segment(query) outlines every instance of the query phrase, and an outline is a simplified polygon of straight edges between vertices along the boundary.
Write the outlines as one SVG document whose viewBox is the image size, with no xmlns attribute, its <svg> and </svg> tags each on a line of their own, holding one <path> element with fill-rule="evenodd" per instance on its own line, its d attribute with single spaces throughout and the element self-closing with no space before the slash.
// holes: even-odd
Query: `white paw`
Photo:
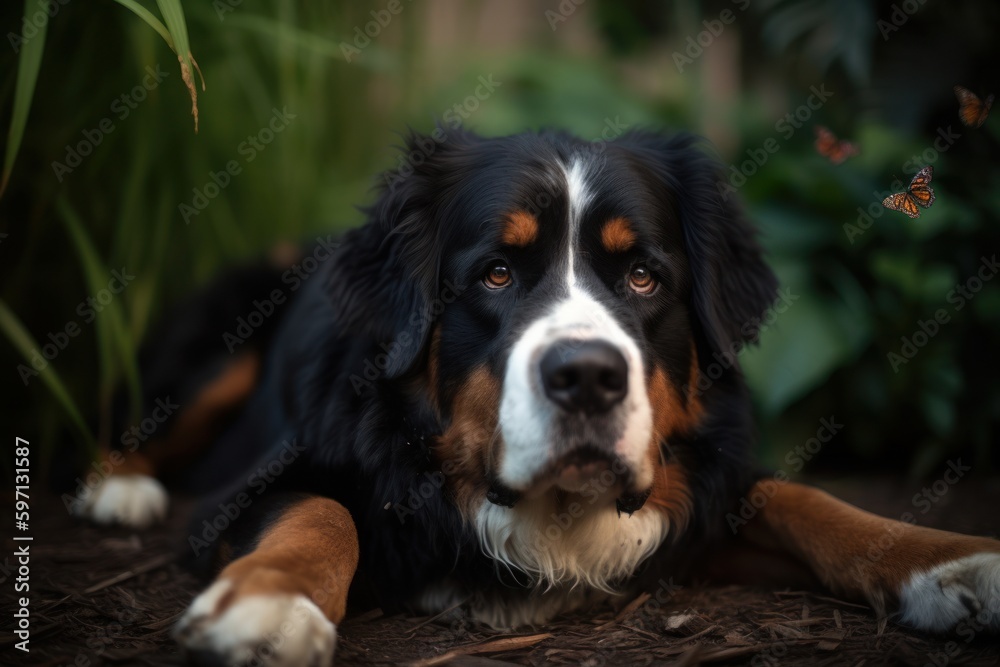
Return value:
<svg viewBox="0 0 1000 667">
<path fill-rule="evenodd" d="M 1000 553 L 980 553 L 944 563 L 924 572 L 916 573 L 903 588 L 900 598 L 901 623 L 925 630 L 941 632 L 954 629 L 963 619 L 972 619 L 992 632 L 1000 632 Z"/>
<path fill-rule="evenodd" d="M 192 657 L 229 665 L 256 665 L 300 667 L 327 667 L 332 664 L 336 639 L 336 627 L 311 600 L 302 595 L 259 594 L 240 597 L 220 613 L 216 613 L 217 604 L 233 587 L 229 580 L 219 580 L 197 597 L 179 621 L 174 632 L 176 638 Z"/>
<path fill-rule="evenodd" d="M 102 524 L 119 524 L 134 528 L 145 528 L 165 518 L 168 505 L 168 494 L 159 481 L 149 476 L 138 474 L 110 475 L 80 503 L 73 509 L 76 514 Z"/>
</svg>

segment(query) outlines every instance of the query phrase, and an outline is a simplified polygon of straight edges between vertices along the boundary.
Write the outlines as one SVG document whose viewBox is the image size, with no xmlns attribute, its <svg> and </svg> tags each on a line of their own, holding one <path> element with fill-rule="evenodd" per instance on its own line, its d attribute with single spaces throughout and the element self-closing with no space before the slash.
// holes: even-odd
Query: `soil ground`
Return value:
<svg viewBox="0 0 1000 667">
<path fill-rule="evenodd" d="M 1000 640 L 973 631 L 950 639 L 915 633 L 889 623 L 881 626 L 868 608 L 814 593 L 693 585 L 675 590 L 660 609 L 639 599 L 626 607 L 557 619 L 553 624 L 516 633 L 498 633 L 465 623 L 457 617 L 383 616 L 378 610 L 349 618 L 340 626 L 337 665 L 452 665 L 475 667 L 514 665 L 692 665 L 711 664 L 804 665 L 992 665 L 1000 663 Z M 179 565 L 173 555 L 183 538 L 184 515 L 192 502 L 176 500 L 168 524 L 148 531 L 100 528 L 69 517 L 57 499 L 33 500 L 31 558 L 31 653 L 15 651 L 10 610 L 0 618 L 0 664 L 77 665 L 186 665 L 170 635 L 170 628 L 202 584 Z M 923 485 L 907 485 L 895 480 L 867 478 L 819 485 L 864 508 L 893 518 L 912 511 L 921 525 L 995 536 L 1000 532 L 1000 480 L 964 479 L 927 506 L 912 501 Z M 0 574 L 0 599 L 5 610 L 13 609 L 13 556 L 7 556 Z M 12 555 L 15 543 L 7 538 L 4 553 Z"/>
</svg>

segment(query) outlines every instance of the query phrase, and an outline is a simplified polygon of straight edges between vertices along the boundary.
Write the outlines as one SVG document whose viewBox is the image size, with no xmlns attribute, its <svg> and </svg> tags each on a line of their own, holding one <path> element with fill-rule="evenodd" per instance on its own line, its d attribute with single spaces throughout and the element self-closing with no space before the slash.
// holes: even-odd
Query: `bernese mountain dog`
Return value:
<svg viewBox="0 0 1000 667">
<path fill-rule="evenodd" d="M 976 613 L 994 633 L 1000 629 L 1000 541 L 939 531 L 871 515 L 819 491 L 754 467 L 751 405 L 736 356 L 756 339 L 761 318 L 775 301 L 778 285 L 736 200 L 724 195 L 719 166 L 695 137 L 634 132 L 597 144 L 555 130 L 490 139 L 444 127 L 409 137 L 399 168 L 385 175 L 365 225 L 297 250 L 298 256 L 230 272 L 170 317 L 142 353 L 146 405 L 177 405 L 166 423 L 136 445 L 112 476 L 78 504 L 81 515 L 143 526 L 165 514 L 167 499 L 158 477 L 214 490 L 193 522 L 185 549 L 215 577 L 177 622 L 176 637 L 191 655 L 227 664 L 329 665 L 348 603 L 433 613 L 458 606 L 471 618 L 497 628 L 542 624 L 555 615 L 615 600 L 667 576 L 680 579 L 715 563 L 714 571 L 748 571 L 759 583 L 815 584 L 920 630 L 947 631 Z"/>
</svg>

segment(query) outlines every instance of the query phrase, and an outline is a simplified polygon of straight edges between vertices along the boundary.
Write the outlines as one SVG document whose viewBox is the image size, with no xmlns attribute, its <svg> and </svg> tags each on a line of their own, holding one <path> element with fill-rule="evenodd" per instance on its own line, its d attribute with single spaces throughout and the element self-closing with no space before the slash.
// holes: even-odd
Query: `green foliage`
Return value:
<svg viewBox="0 0 1000 667">
<path fill-rule="evenodd" d="M 10 124 L 2 174 L 0 178 L 0 197 L 6 189 L 10 176 L 23 136 L 44 50 L 47 23 L 44 23 L 33 36 L 26 36 L 20 47 L 21 52 L 18 62 L 17 81 L 14 97 L 12 118 Z M 30 0 L 25 1 L 25 15 L 29 15 L 35 10 L 35 4 Z"/>
<path fill-rule="evenodd" d="M 81 444 L 90 456 L 96 456 L 97 452 L 96 444 L 89 428 L 57 372 L 53 370 L 40 376 L 55 400 L 65 411 L 71 423 L 77 430 L 77 436 Z M 17 317 L 4 302 L 0 300 L 0 330 L 12 344 L 26 359 L 30 359 L 34 350 L 40 347 Z"/>
<path fill-rule="evenodd" d="M 965 62 L 996 62 L 990 23 L 995 7 L 970 22 L 967 11 L 923 8 L 887 42 L 874 30 L 875 18 L 888 15 L 880 3 L 783 0 L 751 4 L 680 73 L 671 57 L 734 2 L 583 3 L 552 28 L 541 9 L 520 16 L 517 32 L 474 2 L 449 12 L 434 3 L 408 3 L 366 43 L 358 37 L 385 3 L 308 3 L 301 0 L 222 0 L 184 4 L 176 0 L 117 0 L 113 3 L 69 3 L 17 54 L 1 55 L 0 108 L 9 115 L 0 230 L 0 309 L 0 326 L 14 349 L 0 349 L 6 394 L 29 409 L 6 406 L 16 427 L 54 439 L 54 404 L 85 446 L 107 437 L 110 386 L 124 382 L 138 402 L 135 349 L 167 309 L 223 267 L 266 251 L 280 241 L 307 239 L 358 223 L 379 171 L 398 165 L 394 145 L 408 125 L 424 131 L 449 113 L 487 135 L 558 126 L 596 140 L 610 124 L 690 129 L 716 140 L 724 163 L 737 166 L 773 137 L 780 147 L 739 189 L 783 285 L 798 297 L 740 358 L 753 387 L 761 419 L 763 460 L 773 465 L 815 433 L 820 418 L 834 415 L 846 427 L 830 446 L 831 464 L 863 466 L 890 465 L 922 475 L 949 456 L 966 455 L 988 465 L 1000 415 L 1000 395 L 987 357 L 1000 325 L 1000 283 L 990 282 L 959 310 L 947 299 L 1000 245 L 1000 170 L 996 167 L 997 120 L 976 131 L 959 126 L 950 86 L 961 82 L 978 90 L 977 69 L 962 69 Z M 52 333 L 79 319 L 76 307 L 122 266 L 136 276 L 126 289 L 26 388 L 14 369 Z M 962 137 L 934 159 L 936 204 L 913 221 L 878 204 L 896 179 L 904 186 L 942 127 L 952 124 Z M 812 126 L 819 122 L 861 146 L 861 154 L 836 167 L 814 152 Z M 788 137 L 775 126 L 823 81 L 836 94 Z M 937 333 L 895 370 L 888 358 L 941 308 L 950 316 Z M 934 52 L 951 70 L 946 77 L 929 68 L 913 81 L 913 53 Z M 944 46 L 963 22 L 970 24 L 958 50 Z M 11 25 L 20 25 L 22 7 L 5 7 Z M 482 78 L 500 85 L 477 99 Z M 880 213 L 863 230 L 860 209 Z M 277 118 L 285 119 L 265 144 L 265 130 Z M 200 64 L 205 89 L 195 78 Z"/>
<path fill-rule="evenodd" d="M 988 280 L 967 300 L 960 291 L 1000 246 L 988 184 L 997 180 L 997 168 L 990 162 L 975 159 L 976 143 L 991 138 L 962 129 L 963 136 L 934 158 L 936 203 L 915 221 L 879 206 L 894 179 L 907 185 L 915 168 L 901 167 L 934 143 L 933 138 L 896 136 L 885 126 L 867 123 L 856 130 L 864 154 L 839 166 L 830 165 L 812 151 L 808 136 L 780 151 L 759 177 L 748 181 L 745 194 L 783 284 L 803 297 L 762 336 L 761 346 L 744 354 L 743 363 L 764 414 L 766 453 L 775 464 L 813 433 L 817 412 L 827 411 L 846 424 L 842 446 L 856 466 L 870 466 L 880 461 L 907 468 L 916 477 L 930 473 L 943 459 L 966 452 L 988 466 L 996 425 L 997 390 L 989 360 L 996 331 L 1000 281 Z M 945 321 L 934 325 L 936 313 Z"/>
</svg>

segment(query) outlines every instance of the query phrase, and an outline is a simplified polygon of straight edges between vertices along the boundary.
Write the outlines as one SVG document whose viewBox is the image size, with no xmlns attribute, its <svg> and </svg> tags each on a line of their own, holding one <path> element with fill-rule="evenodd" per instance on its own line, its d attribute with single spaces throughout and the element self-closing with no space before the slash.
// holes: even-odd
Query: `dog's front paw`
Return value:
<svg viewBox="0 0 1000 667">
<path fill-rule="evenodd" d="M 218 665 L 248 665 L 326 667 L 332 664 L 336 639 L 336 627 L 310 599 L 300 594 L 247 593 L 228 579 L 220 579 L 197 597 L 179 621 L 174 633 L 176 638 L 195 662 Z"/>
<path fill-rule="evenodd" d="M 924 630 L 940 632 L 952 630 L 960 623 L 968 618 L 992 633 L 1000 632 L 1000 553 L 980 553 L 942 563 L 929 570 L 915 573 L 903 587 L 900 597 L 900 611 L 902 623 Z"/>
<path fill-rule="evenodd" d="M 73 510 L 75 514 L 102 524 L 118 524 L 133 528 L 145 528 L 162 520 L 166 516 L 168 504 L 168 494 L 159 481 L 149 476 L 140 474 L 126 474 L 124 475 L 111 475 L 79 502 L 74 504 Z"/>
</svg>

